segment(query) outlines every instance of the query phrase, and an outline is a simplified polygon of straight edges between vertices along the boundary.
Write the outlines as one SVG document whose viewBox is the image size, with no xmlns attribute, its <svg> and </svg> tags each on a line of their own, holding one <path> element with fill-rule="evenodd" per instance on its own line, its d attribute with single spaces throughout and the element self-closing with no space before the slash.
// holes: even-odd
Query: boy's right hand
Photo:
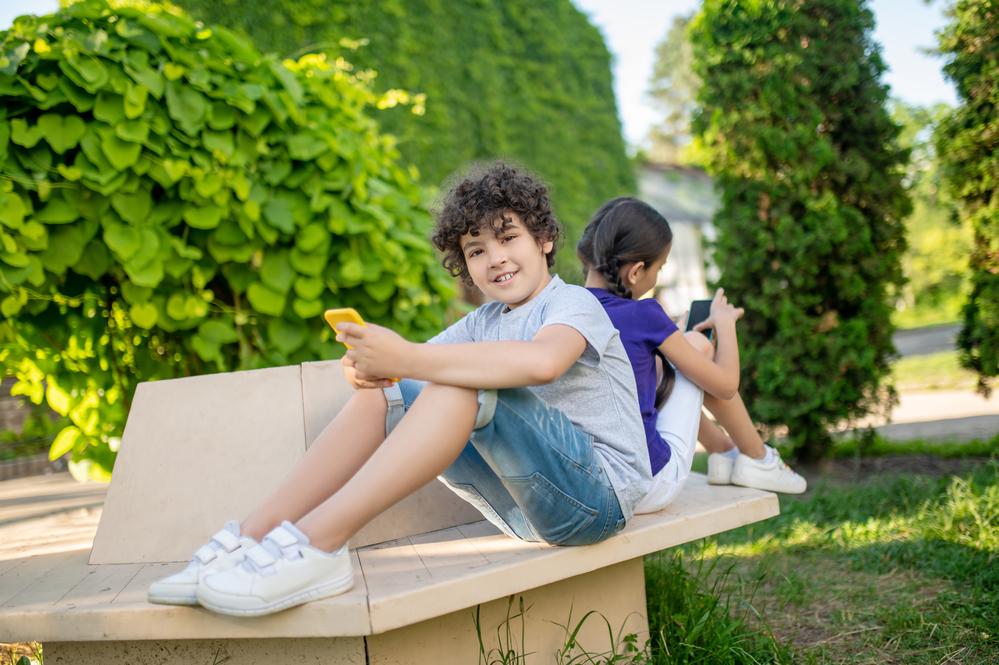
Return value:
<svg viewBox="0 0 999 665">
<path fill-rule="evenodd" d="M 366 374 L 356 368 L 353 360 L 346 356 L 341 359 L 344 374 L 348 381 L 355 390 L 368 389 L 379 389 L 392 386 L 394 382 L 388 378 L 378 377 Z"/>
<path fill-rule="evenodd" d="M 724 288 L 717 289 L 711 304 L 709 317 L 692 328 L 697 331 L 701 331 L 708 328 L 713 328 L 717 329 L 720 325 L 726 325 L 730 324 L 734 326 L 735 322 L 744 315 L 744 309 L 736 307 L 728 302 L 727 298 L 724 294 Z"/>
</svg>

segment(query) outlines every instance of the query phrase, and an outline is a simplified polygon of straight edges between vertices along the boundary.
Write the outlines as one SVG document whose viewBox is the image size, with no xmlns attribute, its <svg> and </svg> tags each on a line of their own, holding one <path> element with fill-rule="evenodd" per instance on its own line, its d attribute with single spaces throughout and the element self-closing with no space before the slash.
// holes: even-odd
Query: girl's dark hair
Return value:
<svg viewBox="0 0 999 665">
<path fill-rule="evenodd" d="M 598 271 L 608 283 L 608 290 L 618 296 L 631 299 L 633 293 L 624 283 L 621 272 L 624 265 L 642 261 L 648 267 L 658 260 L 671 245 L 673 236 L 667 220 L 657 211 L 646 203 L 630 197 L 619 197 L 604 204 L 594 215 L 584 230 L 577 247 L 577 254 L 583 265 L 584 273 L 590 270 Z M 675 371 L 657 348 L 656 353 L 662 362 L 663 374 L 656 391 L 656 408 L 660 408 L 668 398 L 675 382 Z"/>
<path fill-rule="evenodd" d="M 547 264 L 550 269 L 554 264 L 561 228 L 552 211 L 547 187 L 541 180 L 525 170 L 505 163 L 497 162 L 476 165 L 447 192 L 437 214 L 437 222 L 430 240 L 444 255 L 442 263 L 453 276 L 460 277 L 466 285 L 473 286 L 460 244 L 460 238 L 467 233 L 477 237 L 484 225 L 498 235 L 511 224 L 508 212 L 513 211 L 519 216 L 532 237 L 543 242 L 552 241 L 556 247 L 547 256 Z"/>
</svg>

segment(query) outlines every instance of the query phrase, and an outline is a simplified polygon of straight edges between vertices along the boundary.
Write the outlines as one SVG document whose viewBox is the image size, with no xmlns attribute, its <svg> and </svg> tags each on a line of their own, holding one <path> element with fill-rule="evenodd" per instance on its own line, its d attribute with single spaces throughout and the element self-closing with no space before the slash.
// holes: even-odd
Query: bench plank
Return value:
<svg viewBox="0 0 999 665">
<path fill-rule="evenodd" d="M 10 598 L 3 604 L 2 609 L 16 607 L 24 609 L 43 609 L 54 605 L 75 586 L 85 579 L 90 572 L 90 567 L 87 563 L 89 552 L 85 550 L 79 550 L 41 577 Z"/>
<path fill-rule="evenodd" d="M 372 630 L 376 634 L 572 576 L 581 574 L 776 515 L 780 509 L 775 495 L 741 487 L 710 487 L 703 475 L 695 474 L 688 481 L 680 500 L 658 514 L 636 516 L 625 531 L 609 540 L 589 547 L 556 547 L 520 541 L 495 533 L 471 539 L 481 554 L 499 559 L 492 565 L 473 569 L 441 568 L 436 576 L 426 579 L 426 565 L 408 554 L 403 546 L 367 552 L 370 560 L 380 566 L 391 567 L 392 575 L 375 575 L 368 578 Z"/>
<path fill-rule="evenodd" d="M 26 558 L 19 560 L 18 564 L 5 571 L 0 579 L 0 608 L 6 608 L 9 601 L 37 581 L 61 565 L 69 562 L 79 553 L 75 552 L 66 552 L 52 555 Z"/>
<path fill-rule="evenodd" d="M 674 503 L 659 513 L 636 516 L 623 532 L 605 542 L 587 547 L 556 547 L 509 538 L 485 521 L 404 538 L 351 551 L 355 566 L 355 588 L 343 595 L 311 603 L 267 617 L 240 619 L 217 615 L 201 608 L 155 605 L 145 602 L 148 585 L 155 579 L 180 569 L 187 563 L 86 565 L 86 550 L 27 558 L 8 565 L 0 575 L 0 606 L 0 618 L 5 640 L 74 641 L 103 640 L 172 640 L 254 638 L 335 637 L 379 634 L 635 559 L 649 553 L 776 515 L 779 502 L 774 494 L 738 487 L 710 487 L 703 476 L 693 475 Z"/>
</svg>

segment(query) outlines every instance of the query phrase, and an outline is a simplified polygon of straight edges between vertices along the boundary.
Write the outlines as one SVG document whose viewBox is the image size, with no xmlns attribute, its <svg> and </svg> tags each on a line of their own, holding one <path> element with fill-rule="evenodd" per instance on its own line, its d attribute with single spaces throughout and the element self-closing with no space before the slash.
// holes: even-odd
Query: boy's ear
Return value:
<svg viewBox="0 0 999 665">
<path fill-rule="evenodd" d="M 541 246 L 544 255 L 549 255 L 553 250 L 554 246 L 554 242 L 549 240 L 550 241 L 544 241 Z"/>
</svg>

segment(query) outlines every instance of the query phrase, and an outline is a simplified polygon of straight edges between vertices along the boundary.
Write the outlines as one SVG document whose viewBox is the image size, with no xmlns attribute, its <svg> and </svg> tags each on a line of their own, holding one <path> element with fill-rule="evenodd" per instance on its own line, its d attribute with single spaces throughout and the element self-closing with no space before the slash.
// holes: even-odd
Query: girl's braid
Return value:
<svg viewBox="0 0 999 665">
<path fill-rule="evenodd" d="M 608 283 L 609 291 L 621 297 L 631 299 L 631 290 L 625 286 L 620 273 L 622 265 L 622 260 L 616 256 L 609 256 L 605 262 L 600 264 L 597 268 L 604 277 Z"/>
</svg>

